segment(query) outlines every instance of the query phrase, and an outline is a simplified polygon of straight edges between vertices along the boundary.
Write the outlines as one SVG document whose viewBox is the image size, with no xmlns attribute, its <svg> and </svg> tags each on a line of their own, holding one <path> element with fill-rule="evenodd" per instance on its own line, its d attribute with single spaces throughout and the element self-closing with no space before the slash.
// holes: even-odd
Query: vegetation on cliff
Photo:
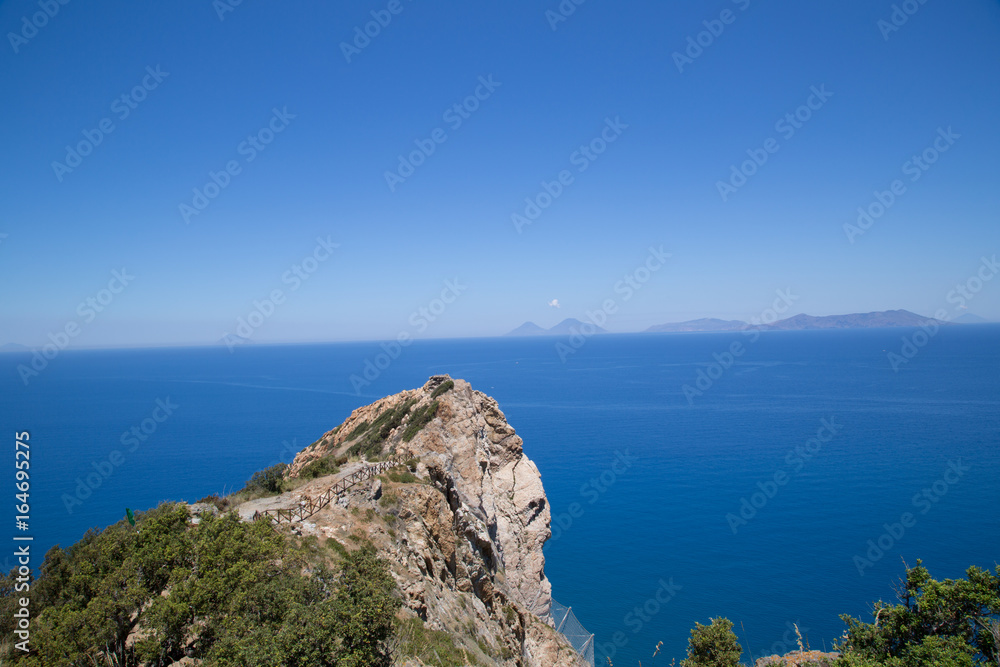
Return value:
<svg viewBox="0 0 1000 667">
<path fill-rule="evenodd" d="M 836 660 L 828 662 L 804 662 L 800 664 L 828 664 L 834 667 L 965 667 L 1000 665 L 1000 564 L 993 573 L 974 567 L 968 568 L 965 579 L 936 581 L 920 561 L 915 566 L 907 569 L 906 581 L 901 581 L 897 591 L 898 603 L 876 602 L 873 606 L 871 624 L 847 615 L 842 616 L 847 628 L 837 647 L 841 654 Z M 689 641 L 688 657 L 681 663 L 683 667 L 738 667 L 742 649 L 728 619 L 712 619 L 710 626 L 697 624 Z M 756 664 L 789 665 L 786 660 L 771 663 L 764 658 Z"/>
<path fill-rule="evenodd" d="M 39 578 L 32 583 L 33 651 L 28 655 L 12 649 L 7 657 L 16 664 L 33 666 L 118 665 L 169 665 L 187 656 L 208 665 L 239 665 L 244 667 L 329 665 L 363 667 L 391 664 L 390 647 L 400 603 L 386 565 L 370 547 L 347 552 L 339 558 L 300 547 L 262 522 L 245 523 L 232 513 L 219 517 L 206 513 L 193 525 L 186 504 L 165 504 L 138 517 L 135 528 L 123 520 L 100 532 L 91 531 L 69 549 L 54 548 L 46 555 Z M 13 573 L 0 583 L 3 595 L 0 633 L 12 636 Z"/>
</svg>

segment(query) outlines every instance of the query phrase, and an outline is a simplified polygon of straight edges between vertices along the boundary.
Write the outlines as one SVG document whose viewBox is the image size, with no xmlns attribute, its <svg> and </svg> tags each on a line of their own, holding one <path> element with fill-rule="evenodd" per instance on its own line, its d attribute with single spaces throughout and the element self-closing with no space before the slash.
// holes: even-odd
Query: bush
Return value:
<svg viewBox="0 0 1000 667">
<path fill-rule="evenodd" d="M 415 401 L 411 399 L 403 402 L 394 408 L 384 410 L 371 424 L 362 440 L 354 445 L 348 450 L 348 454 L 359 454 L 371 457 L 377 455 L 393 430 L 401 426 Z"/>
<path fill-rule="evenodd" d="M 390 481 L 398 483 L 416 483 L 420 482 L 420 479 L 414 475 L 408 470 L 405 469 L 401 471 L 394 470 L 387 472 L 387 477 Z"/>
<path fill-rule="evenodd" d="M 400 652 L 403 657 L 413 657 L 418 658 L 426 665 L 436 667 L 463 667 L 470 664 L 479 665 L 478 661 L 468 662 L 473 658 L 457 647 L 452 636 L 445 632 L 430 629 L 426 628 L 421 618 L 409 618 L 398 622 L 397 633 L 400 639 Z"/>
<path fill-rule="evenodd" d="M 382 495 L 378 502 L 384 508 L 389 508 L 399 504 L 399 497 L 396 493 L 386 490 Z"/>
<path fill-rule="evenodd" d="M 325 572 L 321 554 L 312 555 L 313 541 L 304 539 L 302 552 L 264 522 L 244 523 L 234 513 L 219 518 L 206 513 L 198 525 L 191 525 L 185 504 L 166 504 L 136 517 L 137 528 L 122 520 L 102 531 L 89 531 L 81 541 L 65 550 L 54 546 L 41 565 L 39 578 L 32 583 L 32 651 L 27 656 L 9 646 L 0 647 L 0 662 L 16 653 L 17 665 L 172 665 L 186 655 L 205 665 L 388 666 L 394 615 L 400 605 L 387 565 L 369 548 L 345 554 L 339 573 Z M 0 584 L 0 608 L 6 610 L 13 602 L 13 589 Z M 2 627 L 7 637 L 13 633 L 11 627 Z M 6 613 L 0 623 L 10 624 Z"/>
<path fill-rule="evenodd" d="M 403 441 L 408 442 L 418 433 L 436 416 L 439 406 L 439 402 L 435 401 L 430 404 L 416 410 L 411 417 L 402 437 Z"/>
<path fill-rule="evenodd" d="M 363 421 L 349 433 L 347 437 L 348 440 L 352 440 L 358 437 L 368 429 L 369 425 L 368 421 Z"/>
<path fill-rule="evenodd" d="M 252 476 L 245 484 L 243 491 L 253 494 L 277 494 L 282 492 L 284 479 L 283 478 L 284 474 L 288 467 L 286 463 L 280 463 L 255 473 Z"/>
<path fill-rule="evenodd" d="M 735 634 L 732 630 L 733 625 L 731 621 L 725 618 L 713 618 L 708 626 L 697 623 L 695 628 L 691 630 L 691 636 L 689 640 L 688 657 L 681 662 L 682 667 L 738 667 L 740 658 L 743 650 Z"/>
<path fill-rule="evenodd" d="M 454 386 L 454 382 L 449 379 L 441 384 L 433 391 L 431 395 L 431 399 L 435 399 L 441 395 L 452 389 Z"/>
<path fill-rule="evenodd" d="M 215 506 L 220 512 L 224 511 L 229 507 L 230 503 L 229 499 L 225 497 L 221 497 L 216 494 L 211 494 L 197 501 L 198 504 L 210 504 Z"/>
<path fill-rule="evenodd" d="M 975 664 L 1000 664 L 1000 565 L 994 574 L 973 566 L 966 571 L 967 579 L 935 581 L 919 559 L 915 567 L 907 569 L 907 576 L 897 592 L 900 604 L 890 605 L 881 601 L 875 603 L 872 614 L 876 622 L 869 624 L 847 615 L 841 617 L 848 626 L 845 638 L 838 647 L 843 652 L 841 667 L 868 665 L 894 667 L 914 667 L 925 665 L 956 667 L 969 667 Z"/>
<path fill-rule="evenodd" d="M 348 553 L 346 547 L 340 542 L 336 539 L 332 537 L 328 537 L 325 541 L 325 545 L 330 549 L 341 556 L 345 558 Z"/>
<path fill-rule="evenodd" d="M 341 472 L 333 454 L 311 462 L 300 470 L 298 477 L 304 480 L 309 480 L 328 475 Z"/>
</svg>

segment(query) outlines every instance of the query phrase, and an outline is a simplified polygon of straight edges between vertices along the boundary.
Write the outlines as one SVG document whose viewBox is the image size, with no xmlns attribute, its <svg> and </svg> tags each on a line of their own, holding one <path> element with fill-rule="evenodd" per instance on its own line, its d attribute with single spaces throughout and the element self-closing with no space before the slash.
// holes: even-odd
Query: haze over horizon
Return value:
<svg viewBox="0 0 1000 667">
<path fill-rule="evenodd" d="M 463 337 L 500 335 L 529 320 L 544 327 L 615 304 L 604 327 L 615 333 L 701 318 L 751 320 L 772 305 L 781 290 L 796 297 L 782 318 L 802 313 L 819 316 L 903 309 L 930 317 L 941 309 L 1000 321 L 1000 281 L 992 281 L 1000 241 L 997 155 L 1000 151 L 1000 3 L 977 0 L 918 4 L 914 13 L 894 16 L 894 2 L 822 2 L 788 8 L 741 0 L 694 6 L 586 2 L 564 17 L 557 2 L 443 7 L 385 0 L 358 5 L 297 7 L 203 2 L 188 6 L 59 4 L 58 12 L 32 28 L 38 0 L 0 2 L 0 84 L 14 103 L 0 109 L 6 158 L 0 168 L 8 196 L 0 200 L 0 275 L 4 298 L 0 342 L 39 347 L 74 323 L 73 348 L 216 344 L 253 316 L 249 339 L 259 343 Z"/>
</svg>

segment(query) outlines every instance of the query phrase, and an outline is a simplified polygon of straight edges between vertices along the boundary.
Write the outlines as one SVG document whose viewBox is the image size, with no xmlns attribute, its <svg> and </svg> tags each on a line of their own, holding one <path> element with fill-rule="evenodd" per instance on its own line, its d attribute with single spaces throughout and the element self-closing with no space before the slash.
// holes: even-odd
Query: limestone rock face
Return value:
<svg viewBox="0 0 1000 667">
<path fill-rule="evenodd" d="M 522 441 L 506 420 L 496 401 L 463 381 L 435 375 L 421 388 L 402 392 L 355 410 L 342 425 L 297 455 L 288 472 L 293 478 L 308 464 L 326 456 L 359 453 L 408 462 L 414 473 L 391 474 L 379 481 L 352 489 L 344 505 L 333 503 L 302 524 L 305 532 L 341 540 L 351 534 L 363 533 L 390 563 L 407 608 L 433 629 L 472 639 L 463 647 L 481 663 L 528 667 L 555 667 L 586 664 L 546 622 L 551 603 L 551 586 L 545 575 L 542 547 L 551 534 L 549 506 L 536 465 L 522 452 Z M 322 493 L 323 477 L 302 488 L 302 494 Z"/>
</svg>

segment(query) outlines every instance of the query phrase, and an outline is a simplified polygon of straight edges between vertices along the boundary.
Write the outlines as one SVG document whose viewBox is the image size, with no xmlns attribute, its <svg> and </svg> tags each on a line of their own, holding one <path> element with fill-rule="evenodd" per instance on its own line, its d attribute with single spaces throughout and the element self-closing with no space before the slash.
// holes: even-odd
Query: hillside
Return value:
<svg viewBox="0 0 1000 667">
<path fill-rule="evenodd" d="M 578 664 L 579 656 L 543 620 L 550 612 L 551 587 L 545 575 L 542 547 L 551 534 L 549 506 L 537 468 L 523 453 L 521 439 L 506 421 L 495 400 L 471 388 L 467 382 L 434 375 L 422 388 L 402 392 L 355 410 L 344 423 L 298 454 L 288 470 L 288 478 L 308 477 L 310 468 L 339 457 L 354 455 L 411 462 L 413 473 L 396 475 L 348 495 L 343 505 L 333 505 L 302 523 L 303 535 L 340 539 L 360 530 L 388 559 L 403 596 L 403 606 L 432 627 L 462 638 L 470 655 L 478 655 L 483 664 L 503 664 L 546 667 Z M 319 479 L 297 491 L 293 501 L 321 492 L 326 483 Z M 470 620 L 474 622 L 475 632 L 469 633 Z"/>
<path fill-rule="evenodd" d="M 537 470 L 495 400 L 448 376 L 433 376 L 422 388 L 405 391 L 356 409 L 345 421 L 298 454 L 290 466 L 282 464 L 256 473 L 243 490 L 225 497 L 210 496 L 192 505 L 170 502 L 87 536 L 69 549 L 54 548 L 47 556 L 39 580 L 32 584 L 32 651 L 26 654 L 0 643 L 0 657 L 29 666 L 113 664 L 127 666 L 210 665 L 252 667 L 268 665 L 402 667 L 478 665 L 504 667 L 577 667 L 586 664 L 551 621 L 551 586 L 545 575 L 542 547 L 551 535 L 549 505 Z M 15 570 L 0 583 L 0 631 L 12 635 Z"/>
</svg>

